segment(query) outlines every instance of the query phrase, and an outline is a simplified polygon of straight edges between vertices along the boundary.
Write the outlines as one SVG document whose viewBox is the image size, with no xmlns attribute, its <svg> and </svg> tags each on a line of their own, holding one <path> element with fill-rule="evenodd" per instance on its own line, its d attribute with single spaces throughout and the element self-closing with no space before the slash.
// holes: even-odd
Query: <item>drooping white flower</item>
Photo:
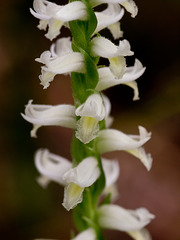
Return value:
<svg viewBox="0 0 180 240">
<path fill-rule="evenodd" d="M 150 221 L 156 217 L 147 210 L 148 209 L 143 208 L 139 208 L 135 210 L 129 210 L 116 205 L 110 204 L 106 204 L 101 206 L 98 210 L 98 219 L 99 225 L 103 228 L 118 230 L 127 232 L 131 232 L 140 230 L 145 226 L 150 223 Z"/>
<path fill-rule="evenodd" d="M 94 94 L 90 95 L 85 102 L 86 103 L 81 104 L 75 111 L 76 116 L 82 117 L 78 120 L 77 125 L 76 137 L 85 144 L 91 141 L 96 137 L 99 130 L 99 126 L 98 122 L 104 119 L 106 115 L 106 112 L 102 96 L 99 94 Z"/>
<path fill-rule="evenodd" d="M 41 30 L 46 30 L 47 26 L 48 27 L 48 31 L 46 35 L 45 36 L 49 39 L 51 40 L 55 38 L 60 32 L 61 27 L 70 21 L 77 20 L 86 20 L 87 18 L 87 13 L 85 4 L 84 4 L 80 1 L 75 1 L 67 4 L 63 6 L 44 0 L 34 0 L 33 5 L 34 10 L 30 8 L 30 11 L 34 17 L 40 19 L 40 24 L 39 22 L 38 28 Z"/>
<path fill-rule="evenodd" d="M 26 106 L 25 110 L 25 114 L 21 114 L 25 120 L 33 124 L 33 128 L 31 131 L 31 137 L 36 137 L 36 133 L 38 129 L 42 126 L 58 126 L 71 128 L 75 128 L 76 126 L 75 111 L 75 107 L 72 105 L 64 104 L 52 106 L 53 105 L 46 105 L 32 104 L 32 100 L 29 100 L 28 104 Z"/>
<path fill-rule="evenodd" d="M 98 151 L 102 154 L 103 153 L 120 150 L 126 151 L 135 156 L 139 158 L 140 160 L 148 170 L 150 170 L 152 163 L 152 159 L 150 155 L 151 154 L 146 154 L 142 146 L 145 143 L 150 139 L 151 133 L 148 133 L 144 127 L 139 126 L 139 130 L 140 134 L 138 135 L 127 135 L 120 131 L 113 129 L 107 129 L 99 131 L 98 137 L 97 140 L 97 147 Z"/>
<path fill-rule="evenodd" d="M 110 4 L 117 4 L 117 3 L 123 6 L 126 10 L 127 11 L 130 13 L 131 13 L 131 17 L 135 17 L 137 15 L 138 11 L 138 10 L 137 6 L 133 0 L 90 0 L 90 3 L 92 7 L 98 6 L 98 5 L 106 3 L 108 4 L 112 3 Z"/>
<path fill-rule="evenodd" d="M 94 33 L 97 33 L 103 29 L 107 27 L 111 32 L 114 38 L 117 39 L 121 37 L 122 36 L 122 32 L 120 30 L 120 26 L 119 21 L 122 17 L 124 14 L 124 9 L 119 6 L 121 5 L 117 4 L 108 4 L 107 8 L 103 11 L 99 12 L 95 12 L 95 13 L 97 20 L 97 25 L 96 29 Z"/>
<path fill-rule="evenodd" d="M 111 200 L 115 200 L 118 196 L 119 195 L 118 192 L 116 185 L 117 184 L 115 184 L 118 179 L 120 172 L 120 170 L 119 165 L 117 160 L 108 159 L 102 158 L 102 164 L 105 176 L 105 188 L 103 192 L 105 194 L 111 194 Z"/>
<path fill-rule="evenodd" d="M 36 152 L 35 159 L 35 164 L 37 168 L 41 175 L 41 176 L 37 181 L 44 187 L 51 181 L 57 182 L 61 185 L 65 186 L 64 195 L 63 205 L 68 211 L 73 208 L 82 201 L 82 195 L 84 188 L 90 186 L 99 178 L 100 172 L 98 165 L 97 159 L 93 157 L 88 157 L 84 159 L 75 167 L 73 167 L 71 162 L 66 159 L 51 153 L 47 150 L 40 149 Z"/>
<path fill-rule="evenodd" d="M 89 228 L 88 229 L 81 232 L 75 237 L 72 239 L 70 240 L 97 240 L 96 234 L 94 230 L 95 229 Z"/>
<path fill-rule="evenodd" d="M 94 37 L 91 42 L 91 54 L 94 56 L 98 56 L 110 59 L 118 56 L 130 56 L 134 54 L 130 49 L 130 45 L 128 41 L 125 39 L 121 41 L 120 39 L 119 44 L 119 46 L 117 46 L 111 42 L 111 41 L 104 37 L 100 37 L 100 36 L 98 37 Z"/>
<path fill-rule="evenodd" d="M 73 52 L 72 50 L 70 38 L 62 38 L 58 40 L 57 41 L 57 42 L 51 46 L 50 51 L 45 51 L 41 54 L 40 58 L 34 59 L 37 61 L 45 65 L 41 67 L 41 74 L 39 77 L 41 81 L 41 83 L 44 87 L 44 89 L 48 87 L 50 82 L 51 82 L 56 74 L 66 74 L 72 72 L 84 72 L 85 70 L 84 59 L 82 54 L 78 52 Z"/>
<path fill-rule="evenodd" d="M 145 69 L 141 63 L 137 58 L 134 65 L 135 66 L 127 67 L 122 77 L 121 78 L 117 78 L 110 69 L 111 68 L 106 67 L 100 68 L 98 69 L 99 79 L 98 83 L 96 87 L 96 90 L 101 91 L 119 84 L 124 84 L 133 88 L 134 90 L 134 95 L 133 100 L 138 100 L 139 98 L 139 94 L 138 90 L 137 85 L 134 81 L 137 79 L 144 73 Z"/>
</svg>

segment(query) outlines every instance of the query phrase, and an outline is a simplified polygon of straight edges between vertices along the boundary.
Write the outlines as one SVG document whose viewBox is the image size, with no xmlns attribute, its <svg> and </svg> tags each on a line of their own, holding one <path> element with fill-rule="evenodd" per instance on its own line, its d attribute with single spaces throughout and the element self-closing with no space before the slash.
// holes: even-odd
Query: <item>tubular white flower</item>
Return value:
<svg viewBox="0 0 180 240">
<path fill-rule="evenodd" d="M 105 185 L 104 194 L 111 194 L 111 199 L 114 200 L 116 199 L 118 195 L 118 191 L 116 186 L 115 184 L 118 179 L 120 172 L 119 164 L 117 160 L 110 160 L 103 158 L 102 159 L 102 164 L 105 176 Z"/>
<path fill-rule="evenodd" d="M 25 110 L 25 114 L 21 114 L 25 120 L 33 124 L 33 128 L 31 131 L 31 137 L 36 137 L 36 133 L 38 129 L 42 126 L 58 126 L 71 128 L 75 128 L 76 126 L 75 111 L 75 107 L 72 105 L 65 104 L 53 106 L 51 105 L 44 105 L 32 104 L 33 100 L 29 100 L 28 104 L 26 106 Z"/>
<path fill-rule="evenodd" d="M 88 229 L 83 231 L 77 235 L 77 236 L 70 240 L 97 240 L 95 231 L 93 230 L 95 229 L 89 228 Z"/>
<path fill-rule="evenodd" d="M 143 228 L 137 231 L 129 232 L 127 232 L 129 236 L 130 235 L 134 240 L 152 240 L 151 236 L 148 231 L 147 229 Z"/>
<path fill-rule="evenodd" d="M 121 41 L 119 41 L 119 46 L 114 45 L 112 42 L 104 37 L 94 37 L 91 42 L 91 52 L 93 56 L 98 56 L 106 58 L 113 58 L 119 56 L 130 56 L 134 54 L 130 49 L 130 45 L 128 41 L 125 39 Z"/>
<path fill-rule="evenodd" d="M 72 163 L 70 162 L 66 159 L 57 155 L 51 153 L 46 149 L 40 149 L 36 152 L 35 157 L 35 165 L 41 176 L 38 180 L 39 183 L 44 187 L 51 181 L 53 181 L 61 185 L 65 186 L 66 184 L 63 178 L 63 176 L 68 170 L 72 168 Z"/>
<path fill-rule="evenodd" d="M 63 6 L 58 5 L 45 0 L 34 0 L 33 4 L 34 10 L 30 9 L 31 14 L 35 17 L 41 20 L 38 26 L 39 30 L 46 30 L 47 26 L 49 27 L 47 34 L 45 34 L 46 37 L 51 40 L 55 38 L 60 32 L 61 27 L 66 23 L 70 21 L 77 20 L 86 20 L 87 18 L 87 13 L 85 4 L 79 1 L 75 1 L 67 4 Z"/>
<path fill-rule="evenodd" d="M 151 220 L 154 219 L 154 215 L 150 213 L 149 212 L 148 210 L 144 208 L 140 208 L 135 210 L 128 210 L 119 206 L 111 204 L 105 204 L 107 205 L 103 205 L 98 209 L 99 223 L 102 228 L 104 228 L 118 230 L 127 232 L 136 231 L 141 229 L 145 226 L 150 223 Z"/>
<path fill-rule="evenodd" d="M 137 85 L 135 82 L 135 87 L 132 83 L 137 79 L 144 73 L 145 69 L 141 63 L 138 59 L 135 59 L 135 63 L 134 66 L 128 67 L 126 68 L 125 72 L 121 78 L 117 78 L 108 67 L 99 68 L 98 70 L 99 78 L 98 85 L 97 83 L 96 89 L 97 91 L 101 91 L 106 89 L 120 84 L 124 84 L 133 88 L 134 90 L 134 96 L 133 100 L 138 100 L 139 98 L 138 94 L 139 96 Z"/>
<path fill-rule="evenodd" d="M 100 175 L 100 171 L 98 165 L 97 159 L 93 157 L 87 157 L 82 162 L 81 161 L 77 167 L 69 169 L 63 176 L 64 181 L 68 184 L 65 188 L 64 198 L 63 203 L 63 205 L 68 211 L 73 208 L 79 203 L 82 201 L 82 193 L 85 187 L 88 187 L 92 185 L 97 179 Z"/>
<path fill-rule="evenodd" d="M 85 144 L 91 141 L 96 137 L 99 130 L 99 127 L 98 122 L 104 119 L 106 115 L 106 113 L 104 103 L 102 97 L 99 95 L 101 94 L 91 94 L 84 103 L 78 107 L 75 111 L 76 116 L 80 116 L 82 117 L 78 120 L 77 125 L 76 137 Z"/>
<path fill-rule="evenodd" d="M 52 44 L 50 51 L 45 51 L 41 54 L 40 58 L 34 59 L 37 61 L 45 65 L 41 67 L 42 71 L 40 72 L 42 73 L 39 77 L 41 81 L 41 83 L 44 87 L 44 89 L 48 87 L 49 86 L 49 82 L 53 80 L 54 76 L 57 74 L 66 74 L 72 72 L 83 72 L 85 71 L 84 64 L 84 59 L 82 54 L 78 52 L 73 52 L 71 46 L 71 42 L 69 38 L 62 38 L 55 43 L 57 44 Z"/>
<path fill-rule="evenodd" d="M 100 31 L 105 28 L 113 25 L 114 24 L 115 24 L 123 17 L 124 13 L 124 9 L 119 6 L 121 5 L 117 4 L 108 4 L 108 6 L 104 11 L 100 12 L 95 12 L 95 13 L 97 20 L 97 25 L 96 29 L 94 33 L 98 33 Z M 119 30 L 116 32 L 118 33 L 115 38 L 116 39 L 120 37 L 121 36 L 120 31 L 120 27 Z M 113 30 L 111 31 L 112 28 L 110 27 L 110 31 L 114 34 L 114 32 Z M 112 35 L 114 36 L 116 35 Z"/>
<path fill-rule="evenodd" d="M 151 133 L 148 133 L 144 127 L 139 126 L 139 130 L 140 134 L 138 135 L 127 135 L 120 131 L 113 129 L 107 129 L 99 131 L 99 133 L 97 141 L 97 147 L 98 151 L 102 154 L 103 153 L 120 150 L 126 151 L 135 156 L 139 158 L 140 160 L 148 170 L 151 168 L 152 163 L 152 159 L 149 154 L 145 155 L 147 154 L 142 150 L 141 146 L 145 143 L 150 139 Z"/>
</svg>

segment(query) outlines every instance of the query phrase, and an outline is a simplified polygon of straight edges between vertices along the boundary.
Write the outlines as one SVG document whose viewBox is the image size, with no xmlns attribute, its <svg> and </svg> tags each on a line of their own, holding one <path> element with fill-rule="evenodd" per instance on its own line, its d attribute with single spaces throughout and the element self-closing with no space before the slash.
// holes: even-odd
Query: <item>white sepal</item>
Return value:
<svg viewBox="0 0 180 240">
<path fill-rule="evenodd" d="M 124 1 L 124 2 L 120 4 L 130 13 L 131 13 L 131 17 L 133 17 L 133 18 L 137 15 L 138 11 L 138 10 L 137 6 L 133 0 L 126 0 L 128 1 Z"/>
<path fill-rule="evenodd" d="M 129 236 L 130 235 L 134 240 L 152 240 L 151 236 L 148 230 L 144 228 L 140 229 L 141 230 L 131 232 L 127 232 Z"/>
<path fill-rule="evenodd" d="M 58 126 L 71 128 L 75 128 L 76 126 L 75 111 L 75 107 L 72 105 L 65 104 L 52 106 L 53 105 L 48 105 L 32 104 L 32 100 L 29 100 L 28 104 L 26 106 L 25 110 L 25 114 L 21 114 L 25 120 L 33 124 L 33 128 L 31 132 L 31 137 L 36 137 L 36 132 L 40 126 Z"/>
<path fill-rule="evenodd" d="M 119 46 L 117 46 L 111 42 L 111 41 L 104 37 L 94 37 L 91 42 L 91 52 L 92 56 L 98 56 L 106 58 L 111 58 L 119 56 L 130 56 L 134 54 L 130 49 L 130 45 L 128 41 L 125 39 L 121 41 L 120 39 L 119 44 Z"/>
<path fill-rule="evenodd" d="M 139 126 L 139 130 L 140 134 L 138 135 L 127 135 L 120 131 L 113 129 L 107 129 L 99 131 L 97 142 L 97 147 L 98 151 L 102 154 L 103 153 L 120 150 L 126 151 L 135 156 L 139 158 L 140 160 L 148 170 L 150 169 L 152 164 L 152 160 L 151 156 L 147 154 L 142 150 L 141 146 L 149 140 L 151 136 L 151 133 L 148 133 L 144 127 Z"/>
<path fill-rule="evenodd" d="M 103 29 L 107 27 L 109 28 L 115 39 L 119 38 L 121 36 L 120 31 L 119 20 L 123 17 L 124 13 L 124 9 L 119 6 L 121 5 L 117 4 L 108 4 L 107 8 L 104 11 L 100 12 L 95 12 L 95 13 L 97 20 L 97 26 L 95 31 L 94 34 L 97 33 Z M 115 34 L 115 32 L 113 29 L 113 27 L 109 27 L 115 24 L 116 26 L 118 22 L 118 27 L 115 29 L 117 30 Z"/>
<path fill-rule="evenodd" d="M 107 204 L 101 206 L 98 211 L 99 217 L 99 223 L 102 228 L 112 229 L 117 230 L 128 232 L 140 230 L 141 229 L 145 226 L 150 223 L 150 222 L 154 217 L 154 215 L 150 213 L 149 212 L 148 210 L 144 208 L 140 208 L 135 210 L 129 210 L 116 205 L 111 204 Z"/>
</svg>

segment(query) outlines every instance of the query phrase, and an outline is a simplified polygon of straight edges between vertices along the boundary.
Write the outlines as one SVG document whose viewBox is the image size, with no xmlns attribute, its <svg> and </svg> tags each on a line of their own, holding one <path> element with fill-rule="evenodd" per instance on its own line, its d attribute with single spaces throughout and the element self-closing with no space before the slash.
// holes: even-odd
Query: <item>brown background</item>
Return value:
<svg viewBox="0 0 180 240">
<path fill-rule="evenodd" d="M 41 237 L 65 240 L 69 239 L 70 231 L 73 227 L 71 219 L 71 213 L 67 213 L 61 205 L 63 194 L 63 188 L 55 184 L 50 184 L 47 190 L 42 189 L 36 182 L 37 172 L 34 166 L 33 157 L 35 150 L 40 147 L 49 148 L 51 152 L 59 154 L 70 159 L 70 146 L 72 131 L 68 129 L 57 127 L 47 127 L 39 130 L 37 139 L 31 139 L 28 134 L 32 126 L 21 118 L 20 113 L 24 111 L 24 105 L 32 98 L 35 103 L 51 104 L 72 103 L 70 79 L 59 75 L 47 90 L 43 90 L 39 82 L 40 65 L 33 60 L 50 47 L 50 42 L 44 38 L 44 33 L 36 28 L 38 21 L 30 15 L 29 9 L 32 5 L 32 1 L 24 0 L 7 0 L 0 3 L 0 59 L 1 63 L 0 72 L 0 107 L 1 111 L 0 138 L 1 157 L 0 164 L 0 239 L 7 240 L 26 240 Z M 132 90 L 124 86 L 120 86 L 109 89 L 106 93 L 112 101 L 112 114 L 115 119 L 113 127 L 128 133 L 137 133 L 137 126 L 142 125 L 152 132 L 152 139 L 146 145 L 146 150 L 152 154 L 154 160 L 152 170 L 148 173 L 138 160 L 123 152 L 115 152 L 107 155 L 110 157 L 119 159 L 121 174 L 118 184 L 120 195 L 117 203 L 126 208 L 134 209 L 143 206 L 148 208 L 157 218 L 148 226 L 154 240 L 180 240 L 180 132 L 180 60 L 179 56 L 180 50 L 180 0 L 155 0 L 149 1 L 137 0 L 136 2 L 139 7 L 139 15 L 134 19 L 130 18 L 129 14 L 126 14 L 122 21 L 122 28 L 125 33 L 124 37 L 129 40 L 136 57 L 148 68 L 145 73 L 138 81 L 140 92 L 140 101 L 132 102 Z M 130 239 L 128 236 L 117 231 L 106 231 L 108 239 Z M 67 30 L 62 29 L 62 36 L 70 35 Z M 134 59 L 129 57 L 128 63 L 132 64 Z M 111 37 L 107 31 L 102 31 L 105 35 Z"/>
</svg>

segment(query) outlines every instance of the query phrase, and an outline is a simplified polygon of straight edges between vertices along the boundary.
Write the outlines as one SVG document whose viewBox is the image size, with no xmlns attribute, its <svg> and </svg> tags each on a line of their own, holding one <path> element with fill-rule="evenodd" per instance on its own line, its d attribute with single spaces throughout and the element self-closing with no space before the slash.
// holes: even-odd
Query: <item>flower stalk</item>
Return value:
<svg viewBox="0 0 180 240">
<path fill-rule="evenodd" d="M 150 139 L 151 135 L 144 127 L 139 126 L 139 135 L 128 135 L 118 130 L 109 128 L 113 120 L 110 114 L 111 105 L 109 99 L 101 92 L 106 89 L 121 84 L 125 84 L 134 90 L 133 100 L 139 100 L 139 94 L 136 80 L 144 73 L 145 69 L 139 60 L 135 59 L 134 66 L 129 67 L 126 63 L 126 57 L 135 54 L 131 49 L 129 41 L 125 39 L 120 40 L 118 46 L 99 33 L 103 28 L 108 28 L 115 40 L 123 36 L 119 21 L 127 10 L 134 18 L 137 14 L 138 10 L 134 0 L 72 0 L 64 6 L 44 0 L 34 0 L 33 9 L 29 9 L 33 15 L 40 20 L 38 28 L 44 30 L 48 29 L 45 35 L 48 39 L 53 40 L 59 35 L 63 25 L 71 30 L 71 37 L 59 38 L 53 43 L 48 51 L 44 51 L 36 61 L 42 64 L 41 69 L 40 82 L 44 89 L 48 88 L 57 74 L 69 74 L 71 78 L 74 105 L 63 104 L 54 106 L 46 105 L 32 104 L 32 100 L 29 101 L 22 117 L 34 125 L 30 135 L 35 138 L 37 130 L 42 126 L 52 125 L 71 128 L 74 130 L 71 149 L 72 161 L 66 159 L 51 153 L 45 149 L 37 150 L 35 157 L 35 165 L 40 174 L 37 182 L 45 188 L 51 180 L 64 186 L 64 196 L 62 204 L 66 210 L 73 210 L 73 218 L 79 234 L 71 239 L 78 240 L 103 240 L 103 229 L 108 228 L 127 232 L 132 238 L 146 240 L 151 239 L 148 232 L 144 227 L 155 217 L 147 209 L 141 208 L 134 210 L 125 209 L 111 203 L 118 195 L 116 184 L 120 173 L 118 160 L 103 159 L 102 154 L 107 152 L 121 150 L 125 151 L 140 159 L 146 169 L 150 170 L 152 163 L 151 155 L 147 154 L 142 146 Z M 109 66 L 100 66 L 99 61 L 101 57 L 109 60 Z M 107 3 L 105 10 L 95 12 L 94 7 Z"/>
</svg>

